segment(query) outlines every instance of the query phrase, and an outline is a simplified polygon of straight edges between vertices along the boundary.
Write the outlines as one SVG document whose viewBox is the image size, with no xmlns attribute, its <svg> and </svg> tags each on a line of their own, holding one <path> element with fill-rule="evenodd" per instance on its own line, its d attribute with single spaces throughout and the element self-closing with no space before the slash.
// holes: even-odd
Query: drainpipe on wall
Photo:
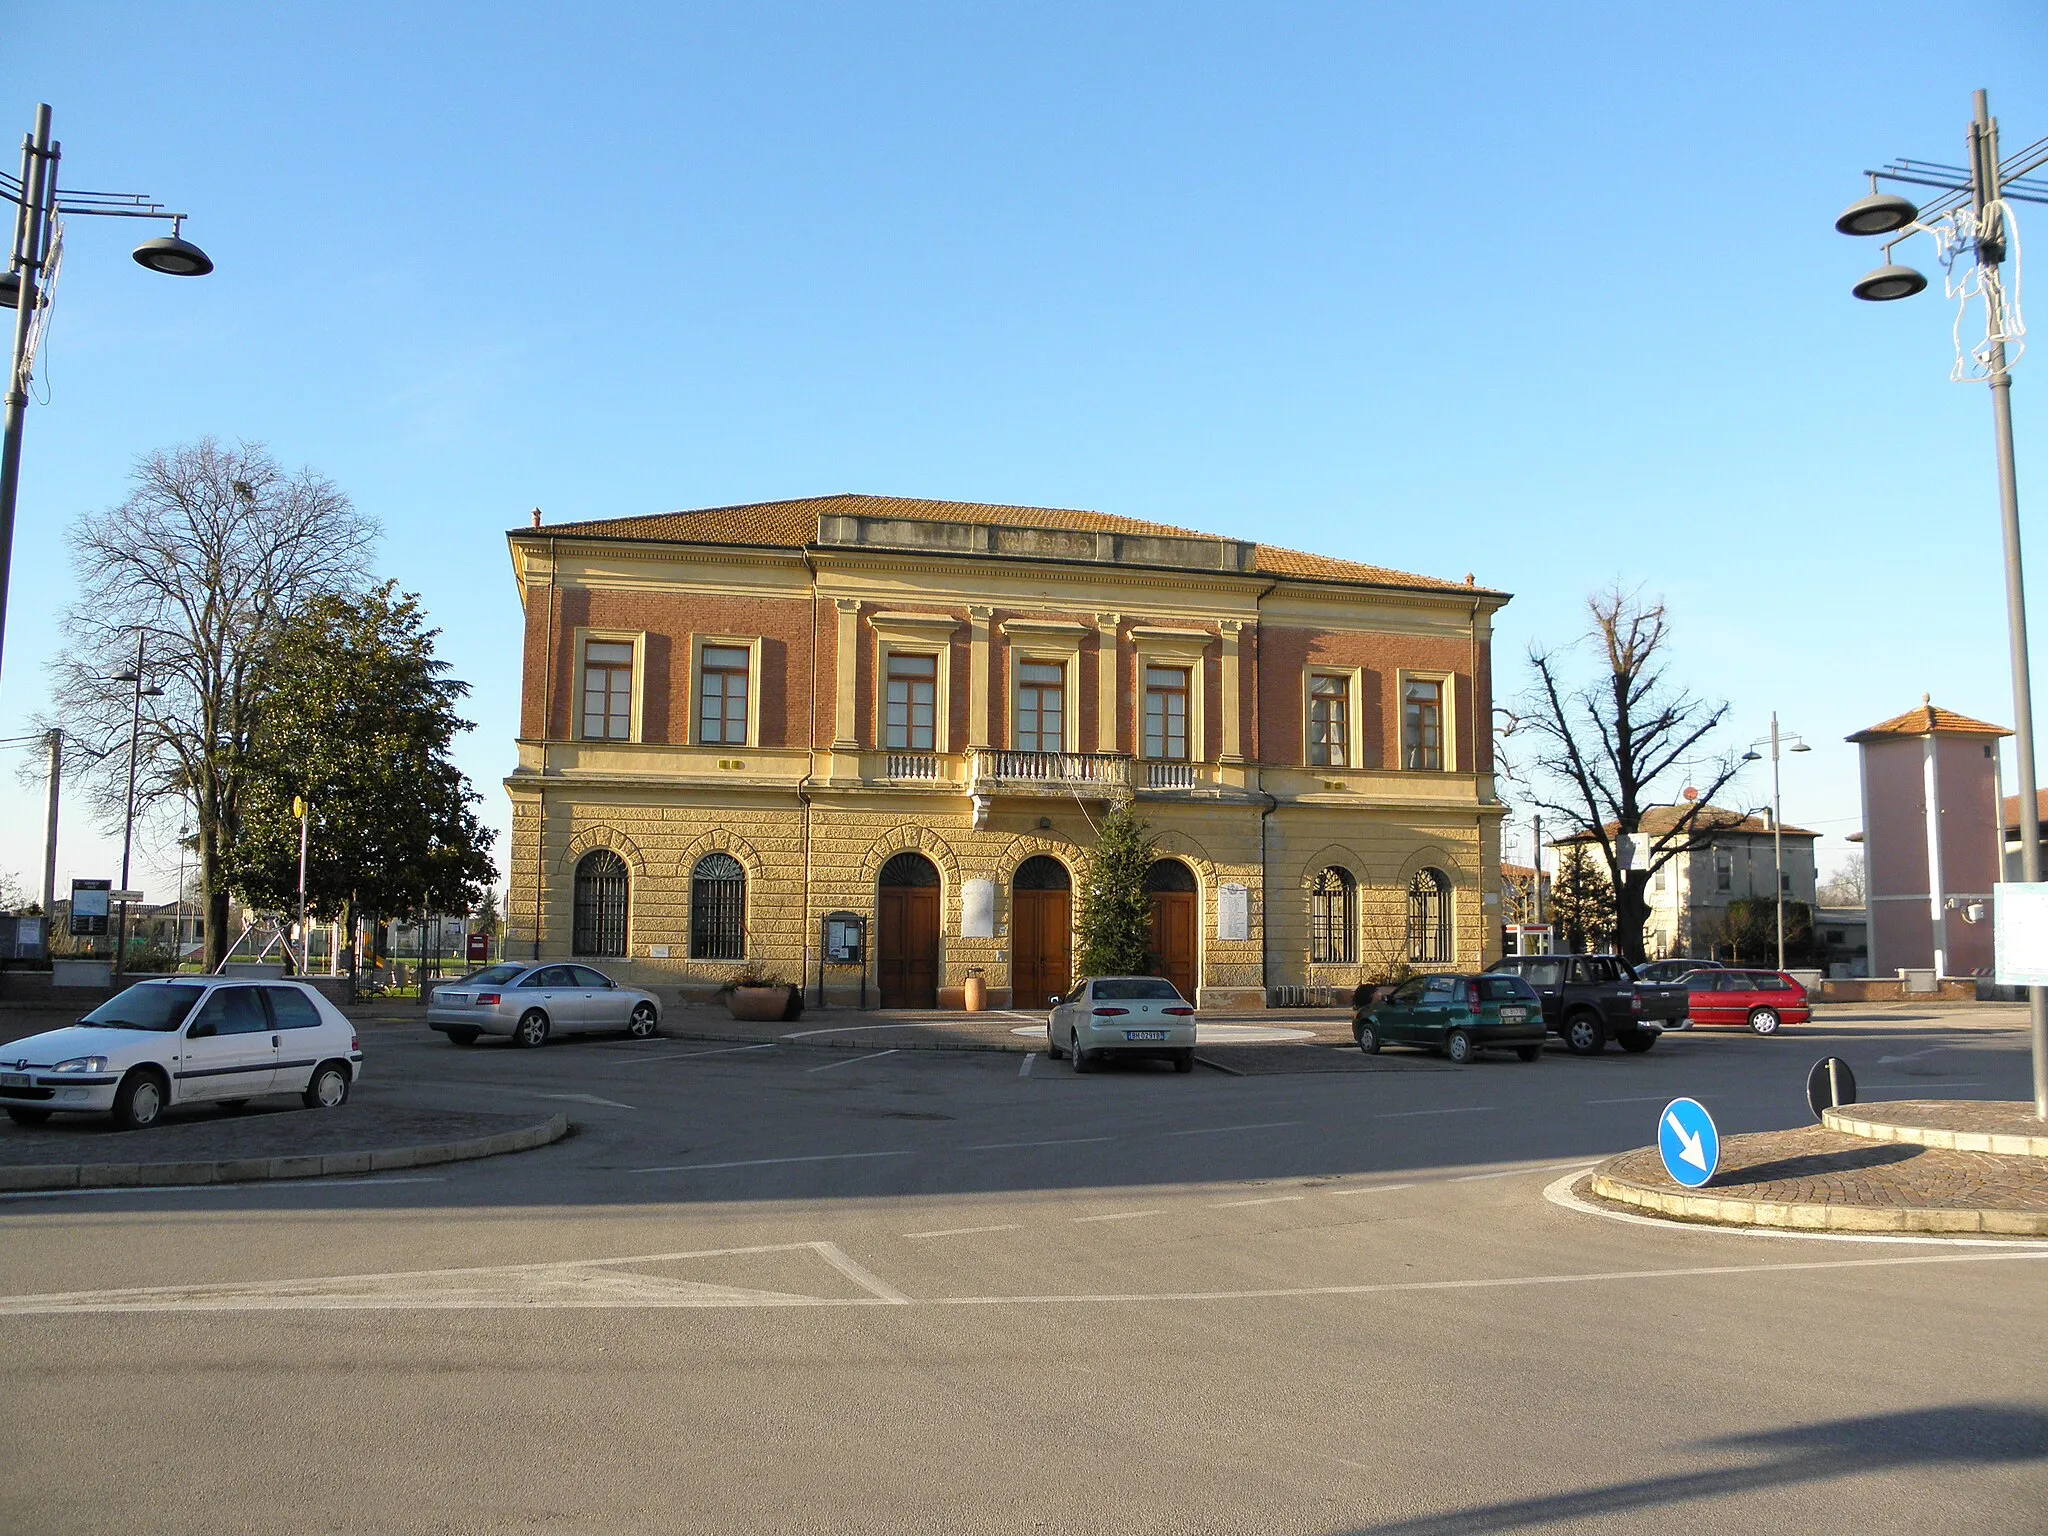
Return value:
<svg viewBox="0 0 2048 1536">
<path fill-rule="evenodd" d="M 809 690 L 806 705 L 807 771 L 797 787 L 796 795 L 801 808 L 801 837 L 804 873 L 803 916 L 804 973 L 801 984 L 808 985 L 812 959 L 813 927 L 811 897 L 812 875 L 811 799 L 808 792 L 815 780 L 816 691 L 817 671 L 816 639 L 819 615 L 817 573 L 809 552 L 805 550 L 802 555 L 810 576 L 811 590 L 811 614 L 808 641 Z M 823 1007 L 823 955 L 819 953 L 817 967 L 816 1006 Z"/>
<path fill-rule="evenodd" d="M 1262 1001 L 1271 1006 L 1269 906 L 1270 876 L 1268 865 L 1268 819 L 1277 809 L 1278 799 L 1265 789 L 1261 726 L 1263 629 L 1262 607 L 1264 600 L 1278 587 L 1276 582 L 1267 585 L 1255 598 L 1255 622 L 1250 667 L 1253 702 L 1251 713 L 1252 756 L 1255 766 L 1257 791 L 1268 802 L 1260 814 L 1259 833 L 1260 855 L 1260 896 L 1259 911 Z"/>
<path fill-rule="evenodd" d="M 545 901 L 545 779 L 549 762 L 549 733 L 551 728 L 553 659 L 557 617 L 557 540 L 551 536 L 549 540 L 549 576 L 546 637 L 544 645 L 543 708 L 541 724 L 539 779 L 536 786 L 535 871 L 536 881 L 536 899 L 532 958 L 537 961 L 541 958 L 542 932 Z M 540 524 L 540 510 L 534 508 L 535 527 Z"/>
</svg>

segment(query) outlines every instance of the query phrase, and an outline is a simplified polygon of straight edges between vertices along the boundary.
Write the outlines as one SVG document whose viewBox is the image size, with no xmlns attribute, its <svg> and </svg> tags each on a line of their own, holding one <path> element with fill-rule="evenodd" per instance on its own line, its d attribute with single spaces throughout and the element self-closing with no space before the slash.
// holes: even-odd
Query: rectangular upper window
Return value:
<svg viewBox="0 0 2048 1536">
<path fill-rule="evenodd" d="M 1408 769 L 1439 770 L 1443 767 L 1443 682 L 1431 679 L 1409 679 L 1403 688 L 1403 766 Z"/>
<path fill-rule="evenodd" d="M 934 751 L 936 736 L 937 660 L 934 654 L 888 653 L 884 721 L 884 745 L 891 750 Z"/>
<path fill-rule="evenodd" d="M 1023 751 L 1059 752 L 1064 750 L 1064 667 L 1054 662 L 1024 662 L 1019 665 L 1016 748 Z"/>
<path fill-rule="evenodd" d="M 1144 754 L 1147 758 L 1180 761 L 1189 760 L 1188 716 L 1189 672 L 1186 668 L 1147 666 L 1144 671 Z"/>
<path fill-rule="evenodd" d="M 1341 768 L 1350 767 L 1350 687 L 1348 678 L 1340 675 L 1316 674 L 1310 680 L 1309 736 L 1309 763 L 1314 766 Z"/>
<path fill-rule="evenodd" d="M 631 732 L 631 704 L 634 652 L 632 642 L 588 640 L 584 645 L 582 737 L 593 740 L 629 740 Z"/>
<path fill-rule="evenodd" d="M 747 647 L 707 645 L 702 649 L 698 687 L 699 743 L 717 745 L 746 745 L 748 737 L 748 696 L 751 654 Z"/>
</svg>

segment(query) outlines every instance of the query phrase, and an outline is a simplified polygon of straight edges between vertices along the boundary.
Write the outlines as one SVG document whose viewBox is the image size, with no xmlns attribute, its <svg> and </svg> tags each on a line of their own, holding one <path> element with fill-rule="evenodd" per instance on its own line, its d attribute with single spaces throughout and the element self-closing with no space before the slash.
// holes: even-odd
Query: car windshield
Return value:
<svg viewBox="0 0 2048 1536">
<path fill-rule="evenodd" d="M 503 985 L 518 977 L 526 967 L 512 964 L 497 964 L 465 976 L 462 980 L 464 984 L 495 985 Z"/>
<path fill-rule="evenodd" d="M 1181 1001 L 1180 995 L 1170 982 L 1157 979 L 1138 978 L 1126 979 L 1098 980 L 1094 985 L 1093 997 L 1097 1000 L 1160 1000 Z"/>
<path fill-rule="evenodd" d="M 161 1032 L 174 1031 L 179 1027 L 205 990 L 204 984 L 190 983 L 147 982 L 134 985 L 91 1011 L 80 1020 L 80 1024 Z"/>
</svg>

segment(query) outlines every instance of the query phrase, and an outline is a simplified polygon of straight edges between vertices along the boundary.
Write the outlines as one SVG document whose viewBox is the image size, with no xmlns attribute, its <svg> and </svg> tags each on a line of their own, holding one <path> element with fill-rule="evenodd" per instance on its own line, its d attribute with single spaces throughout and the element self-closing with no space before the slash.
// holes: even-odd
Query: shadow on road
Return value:
<svg viewBox="0 0 2048 1536">
<path fill-rule="evenodd" d="M 1696 1452 L 1746 1454 L 1759 1459 L 1730 1467 L 1621 1481 L 1571 1492 L 1500 1502 L 1358 1529 L 1350 1536 L 1470 1536 L 1575 1522 L 1876 1472 L 2048 1460 L 2048 1415 L 2033 1409 L 1986 1405 L 1958 1405 L 1832 1420 L 1710 1440 L 1687 1448 Z"/>
</svg>

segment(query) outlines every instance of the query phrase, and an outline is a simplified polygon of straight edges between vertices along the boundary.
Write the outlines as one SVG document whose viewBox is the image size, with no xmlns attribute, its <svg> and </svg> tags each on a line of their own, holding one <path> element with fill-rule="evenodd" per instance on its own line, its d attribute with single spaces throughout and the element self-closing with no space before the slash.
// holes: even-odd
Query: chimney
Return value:
<svg viewBox="0 0 2048 1536">
<path fill-rule="evenodd" d="M 542 513 L 540 508 L 536 506 L 532 510 L 532 525 L 536 530 L 541 526 L 542 520 Z"/>
</svg>

